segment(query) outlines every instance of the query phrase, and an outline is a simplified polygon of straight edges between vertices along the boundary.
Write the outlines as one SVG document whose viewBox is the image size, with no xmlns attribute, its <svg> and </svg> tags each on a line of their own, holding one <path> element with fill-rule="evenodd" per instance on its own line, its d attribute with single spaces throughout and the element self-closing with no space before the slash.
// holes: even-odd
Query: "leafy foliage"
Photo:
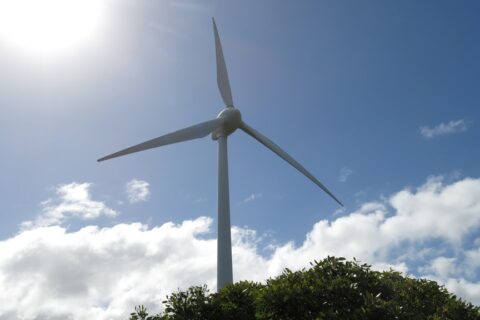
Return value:
<svg viewBox="0 0 480 320">
<path fill-rule="evenodd" d="M 433 281 L 406 277 L 393 270 L 380 272 L 371 270 L 371 266 L 354 261 L 347 261 L 343 258 L 329 257 L 323 260 L 311 262 L 311 268 L 298 271 L 285 270 L 280 276 L 266 280 L 266 284 L 243 281 L 227 286 L 218 293 L 210 293 L 206 286 L 190 288 L 186 291 L 179 291 L 167 297 L 164 303 L 164 314 L 149 316 L 145 307 L 139 305 L 130 316 L 130 320 L 245 320 L 255 319 L 264 320 L 273 319 L 278 320 L 313 319 L 317 320 L 340 319 L 367 320 L 365 319 L 386 320 L 394 319 L 403 320 L 480 320 L 480 308 L 462 300 L 451 294 L 442 286 Z"/>
</svg>

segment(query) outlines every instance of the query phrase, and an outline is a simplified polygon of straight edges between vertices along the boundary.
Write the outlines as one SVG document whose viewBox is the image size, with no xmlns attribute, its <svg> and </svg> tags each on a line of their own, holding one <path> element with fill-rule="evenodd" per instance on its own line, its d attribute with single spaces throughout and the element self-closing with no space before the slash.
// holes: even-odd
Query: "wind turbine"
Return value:
<svg viewBox="0 0 480 320">
<path fill-rule="evenodd" d="M 344 206 L 328 189 L 295 159 L 268 138 L 244 122 L 240 112 L 234 105 L 222 48 L 215 20 L 212 17 L 216 51 L 217 84 L 225 106 L 215 119 L 204 122 L 158 137 L 111 154 L 97 160 L 102 161 L 158 147 L 204 137 L 211 134 L 213 140 L 218 140 L 218 228 L 217 251 L 217 291 L 228 284 L 233 283 L 231 243 L 231 234 L 229 192 L 227 144 L 227 137 L 239 128 L 268 148 L 295 168 L 309 179 L 335 200 L 339 205 Z"/>
</svg>

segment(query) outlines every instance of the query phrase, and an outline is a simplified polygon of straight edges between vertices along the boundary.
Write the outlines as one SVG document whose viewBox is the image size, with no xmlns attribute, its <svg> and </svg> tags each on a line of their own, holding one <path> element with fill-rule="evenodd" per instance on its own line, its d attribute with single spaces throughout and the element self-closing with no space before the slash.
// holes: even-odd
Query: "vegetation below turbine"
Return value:
<svg viewBox="0 0 480 320">
<path fill-rule="evenodd" d="M 371 266 L 354 261 L 347 261 L 343 258 L 329 257 L 323 260 L 313 262 L 310 269 L 293 272 L 287 268 L 280 276 L 268 280 L 263 284 L 245 281 L 226 286 L 218 293 L 210 293 L 207 287 L 191 287 L 186 291 L 179 291 L 167 297 L 164 303 L 164 313 L 150 316 L 144 306 L 138 306 L 130 316 L 129 320 L 226 320 L 273 319 L 277 320 L 312 319 L 320 320 L 329 319 L 361 320 L 365 319 L 380 320 L 384 319 L 415 320 L 461 320 L 480 319 L 480 308 L 457 297 L 433 281 L 406 277 L 393 270 L 380 272 L 371 270 Z"/>
</svg>

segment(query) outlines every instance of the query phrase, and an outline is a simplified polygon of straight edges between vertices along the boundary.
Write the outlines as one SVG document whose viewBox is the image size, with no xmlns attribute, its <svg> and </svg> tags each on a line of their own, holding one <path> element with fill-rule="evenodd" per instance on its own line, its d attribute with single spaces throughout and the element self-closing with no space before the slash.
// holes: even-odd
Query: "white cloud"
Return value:
<svg viewBox="0 0 480 320">
<path fill-rule="evenodd" d="M 478 249 L 467 251 L 462 252 L 468 256 L 475 250 L 475 256 L 473 260 L 472 257 L 467 257 L 467 260 L 462 263 L 458 263 L 462 255 L 460 254 L 458 258 L 454 257 L 447 257 L 441 256 L 436 258 L 422 270 L 423 272 L 428 278 L 443 284 L 451 292 L 453 292 L 459 296 L 477 305 L 480 304 L 480 283 L 478 280 L 476 272 L 480 266 L 480 259 L 478 259 Z"/>
<path fill-rule="evenodd" d="M 414 241 L 429 238 L 441 238 L 458 244 L 467 233 L 480 225 L 480 179 L 473 179 L 467 178 L 449 185 L 444 185 L 442 177 L 432 177 L 422 186 L 415 193 L 409 190 L 403 190 L 392 196 L 389 200 L 390 205 L 396 210 L 395 215 L 387 219 L 381 227 L 382 231 L 391 239 L 397 241 L 401 239 L 406 239 Z"/>
<path fill-rule="evenodd" d="M 130 203 L 133 203 L 147 201 L 149 197 L 150 193 L 149 187 L 150 185 L 147 181 L 135 179 L 130 180 L 126 185 L 126 190 L 128 199 Z"/>
<path fill-rule="evenodd" d="M 473 283 L 466 280 L 462 278 L 450 278 L 448 279 L 441 279 L 437 280 L 441 283 L 444 283 L 447 289 L 470 302 L 472 302 L 478 306 L 480 303 L 480 282 Z"/>
<path fill-rule="evenodd" d="M 435 277 L 442 279 L 446 279 L 452 275 L 456 273 L 456 258 L 450 258 L 441 256 L 434 259 L 426 266 L 419 268 L 420 272 L 424 274 L 431 274 Z"/>
<path fill-rule="evenodd" d="M 257 200 L 263 197 L 263 194 L 261 193 L 253 193 L 251 194 L 242 201 L 245 203 L 251 202 Z"/>
<path fill-rule="evenodd" d="M 351 176 L 353 174 L 353 170 L 352 169 L 347 167 L 343 167 L 340 171 L 338 179 L 341 183 L 346 182 L 350 175 Z"/>
<path fill-rule="evenodd" d="M 420 132 L 424 137 L 430 139 L 442 135 L 450 134 L 458 132 L 463 132 L 467 130 L 467 125 L 464 119 L 459 119 L 461 120 L 451 121 L 447 123 L 440 123 L 439 125 L 432 127 L 424 126 L 420 127 Z"/>
<path fill-rule="evenodd" d="M 57 197 L 49 199 L 41 203 L 42 212 L 35 220 L 23 222 L 21 226 L 25 228 L 48 226 L 61 224 L 65 220 L 70 217 L 75 217 L 86 220 L 91 220 L 99 217 L 103 215 L 108 216 L 116 216 L 117 212 L 105 205 L 103 202 L 92 200 L 90 192 L 91 183 L 74 183 L 59 185 L 55 190 Z"/>
<path fill-rule="evenodd" d="M 179 225 L 169 223 L 150 229 L 140 224 L 120 224 L 110 228 L 101 229 L 92 226 L 73 232 L 68 232 L 65 228 L 56 226 L 39 228 L 25 231 L 14 237 L 0 242 L 0 319 L 125 319 L 135 304 L 145 303 L 153 307 L 158 306 L 165 294 L 188 285 L 206 283 L 213 287 L 216 267 L 215 251 L 215 241 L 198 239 L 198 235 L 206 232 L 210 229 L 211 220 L 207 218 L 200 218 L 193 221 L 186 221 Z"/>
<path fill-rule="evenodd" d="M 209 218 L 201 217 L 178 225 L 170 223 L 151 228 L 138 223 L 118 225 L 102 229 L 92 226 L 71 232 L 60 226 L 40 227 L 22 231 L 17 235 L 0 243 L 0 319 L 119 319 L 125 319 L 135 304 L 145 303 L 151 310 L 158 310 L 163 297 L 175 289 L 205 283 L 214 290 L 216 274 L 216 240 L 209 237 L 213 221 Z M 426 276 L 446 285 L 448 289 L 476 304 L 480 304 L 480 250 L 477 241 L 465 243 L 480 226 L 480 179 L 467 178 L 448 184 L 439 177 L 432 177 L 416 190 L 404 189 L 381 201 L 363 204 L 358 210 L 334 219 L 318 221 L 306 235 L 304 241 L 298 245 L 292 242 L 274 244 L 249 228 L 232 227 L 234 276 L 236 280 L 247 279 L 260 281 L 278 274 L 286 267 L 296 269 L 308 266 L 308 262 L 331 255 L 353 258 L 372 264 L 377 271 L 391 268 L 421 276 Z M 271 255 L 266 256 L 259 253 L 266 240 L 270 242 Z"/>
</svg>

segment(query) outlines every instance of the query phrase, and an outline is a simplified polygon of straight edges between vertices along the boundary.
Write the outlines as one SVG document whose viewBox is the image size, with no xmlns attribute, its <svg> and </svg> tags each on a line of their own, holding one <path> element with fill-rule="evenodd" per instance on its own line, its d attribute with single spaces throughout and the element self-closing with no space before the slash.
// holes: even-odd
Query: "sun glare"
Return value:
<svg viewBox="0 0 480 320">
<path fill-rule="evenodd" d="M 0 41 L 17 48 L 38 54 L 54 54 L 78 47 L 92 38 L 97 30 L 103 9 L 103 0 L 0 0 Z"/>
</svg>

